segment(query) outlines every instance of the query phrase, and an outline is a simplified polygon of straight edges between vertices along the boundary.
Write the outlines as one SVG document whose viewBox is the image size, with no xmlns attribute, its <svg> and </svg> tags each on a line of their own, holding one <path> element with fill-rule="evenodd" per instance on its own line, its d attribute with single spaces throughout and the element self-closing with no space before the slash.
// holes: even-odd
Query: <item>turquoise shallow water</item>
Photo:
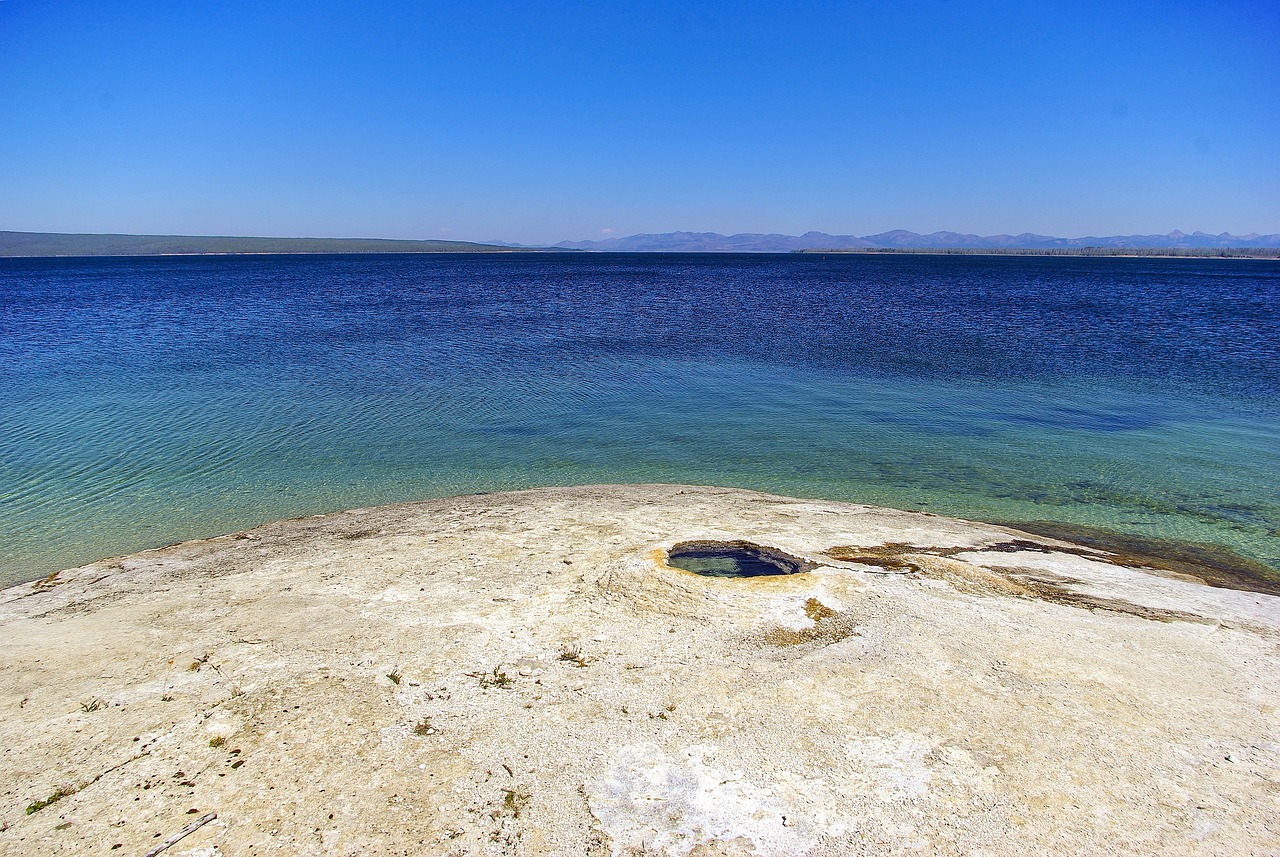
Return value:
<svg viewBox="0 0 1280 857">
<path fill-rule="evenodd" d="M 1221 544 L 1280 570 L 1280 264 L 1252 261 L 1029 258 L 523 255 L 497 257 L 250 257 L 0 261 L 0 582 L 12 583 L 99 558 L 297 515 L 420 498 L 545 485 L 608 482 L 709 483 L 926 510 L 986 520 L 1047 520 Z"/>
</svg>

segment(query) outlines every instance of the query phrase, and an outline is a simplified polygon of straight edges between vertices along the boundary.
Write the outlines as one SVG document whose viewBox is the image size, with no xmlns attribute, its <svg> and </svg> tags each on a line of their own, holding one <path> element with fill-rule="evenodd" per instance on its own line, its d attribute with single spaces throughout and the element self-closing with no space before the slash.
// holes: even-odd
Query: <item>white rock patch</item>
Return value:
<svg viewBox="0 0 1280 857">
<path fill-rule="evenodd" d="M 716 767 L 706 758 L 714 755 L 714 747 L 690 746 L 684 759 L 668 756 L 651 743 L 621 747 L 607 775 L 586 785 L 590 809 L 612 841 L 615 856 L 629 848 L 674 855 L 687 855 L 698 845 L 710 842 L 750 842 L 752 850 L 761 854 L 800 854 L 813 845 L 812 825 L 795 807 L 782 800 L 774 788 L 749 779 L 740 771 L 727 772 Z"/>
</svg>

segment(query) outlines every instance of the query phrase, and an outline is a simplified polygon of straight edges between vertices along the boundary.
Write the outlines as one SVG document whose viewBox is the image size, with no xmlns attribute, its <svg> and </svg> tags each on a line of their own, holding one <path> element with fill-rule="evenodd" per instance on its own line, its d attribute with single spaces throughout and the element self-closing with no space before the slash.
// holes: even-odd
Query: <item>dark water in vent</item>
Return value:
<svg viewBox="0 0 1280 857">
<path fill-rule="evenodd" d="M 668 562 L 671 566 L 705 576 L 721 578 L 736 578 L 787 575 L 812 570 L 812 564 L 775 549 L 744 542 L 693 542 L 677 544 L 668 552 Z"/>
<path fill-rule="evenodd" d="M 1280 264 L 1264 261 L 860 256 L 519 255 L 482 256 L 226 257 L 0 261 L 0 581 L 12 582 L 92 559 L 302 514 L 418 498 L 551 484 L 654 481 L 722 484 L 920 509 L 982 519 L 1060 521 L 1221 544 L 1280 568 Z"/>
</svg>

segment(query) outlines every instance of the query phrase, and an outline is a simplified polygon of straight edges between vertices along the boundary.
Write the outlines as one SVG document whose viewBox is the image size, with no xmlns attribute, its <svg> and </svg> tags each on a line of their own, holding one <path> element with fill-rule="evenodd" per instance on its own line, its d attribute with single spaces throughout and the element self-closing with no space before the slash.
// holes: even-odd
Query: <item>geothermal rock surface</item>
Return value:
<svg viewBox="0 0 1280 857">
<path fill-rule="evenodd" d="M 1275 854 L 1280 847 L 1280 597 L 1221 588 L 1001 527 L 863 506 L 710 488 L 630 486 L 553 489 L 432 501 L 301 519 L 84 566 L 0 594 L 0 853 L 141 855 L 193 827 L 167 854 L 663 854 Z M 744 578 L 702 576 L 668 565 L 667 549 L 686 542 L 750 543 L 798 559 L 802 572 Z"/>
</svg>

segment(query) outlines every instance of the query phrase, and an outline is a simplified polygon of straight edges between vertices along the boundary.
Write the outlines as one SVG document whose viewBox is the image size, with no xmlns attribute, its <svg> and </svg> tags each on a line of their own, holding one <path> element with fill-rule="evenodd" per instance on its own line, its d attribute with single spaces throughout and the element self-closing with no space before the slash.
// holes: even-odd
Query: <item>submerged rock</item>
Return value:
<svg viewBox="0 0 1280 857">
<path fill-rule="evenodd" d="M 218 814 L 171 848 L 173 854 L 514 854 L 1257 853 L 1279 848 L 1280 597 L 1208 586 L 1125 558 L 1005 528 L 863 506 L 722 489 L 669 486 L 600 486 L 447 499 L 290 521 L 85 566 L 0 594 L 0 851 L 13 854 L 144 852 L 212 811 Z M 783 572 L 744 577 L 686 572 L 671 562 L 673 547 L 744 545 Z"/>
</svg>

